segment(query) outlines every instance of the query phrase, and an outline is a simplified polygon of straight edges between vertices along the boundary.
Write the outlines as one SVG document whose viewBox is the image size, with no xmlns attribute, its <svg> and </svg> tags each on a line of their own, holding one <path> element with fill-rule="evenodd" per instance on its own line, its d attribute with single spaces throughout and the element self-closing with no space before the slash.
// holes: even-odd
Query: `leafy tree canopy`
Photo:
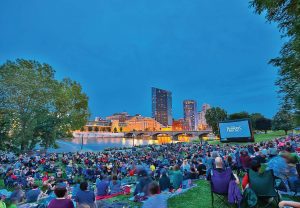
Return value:
<svg viewBox="0 0 300 208">
<path fill-rule="evenodd" d="M 229 120 L 242 119 L 246 118 L 250 118 L 250 116 L 248 112 L 243 111 L 241 112 L 240 112 L 232 114 L 229 115 Z"/>
<path fill-rule="evenodd" d="M 258 118 L 255 122 L 256 130 L 265 131 L 266 134 L 268 130 L 271 130 L 272 124 L 272 120 L 267 118 L 261 117 L 263 118 Z"/>
<path fill-rule="evenodd" d="M 80 129 L 86 122 L 89 115 L 88 106 L 88 98 L 86 94 L 82 92 L 80 84 L 69 79 L 64 79 L 61 81 L 54 79 L 55 72 L 49 64 L 42 64 L 36 61 L 18 59 L 15 61 L 8 61 L 0 66 L 0 99 L 1 103 L 0 110 L 1 114 L 0 121 L 0 125 L 5 126 L 5 130 L 1 135 L 1 139 L 9 140 L 11 149 L 24 150 L 29 150 L 34 148 L 38 143 L 46 148 L 55 145 L 55 139 L 61 138 L 70 137 L 73 130 Z"/>
<path fill-rule="evenodd" d="M 281 109 L 274 117 L 272 122 L 272 126 L 273 130 L 284 130 L 287 135 L 287 133 L 288 131 L 293 129 L 293 117 L 291 113 L 290 112 L 283 109 Z"/>
<path fill-rule="evenodd" d="M 271 60 L 270 63 L 277 67 L 279 70 L 279 78 L 276 83 L 278 85 L 283 96 L 283 107 L 288 110 L 300 110 L 296 105 L 296 99 L 300 94 L 300 6 L 299 1 L 295 0 L 251 0 L 250 3 L 255 10 L 258 14 L 265 14 L 267 21 L 277 23 L 280 30 L 285 38 L 286 42 L 281 49 L 280 56 Z"/>
<path fill-rule="evenodd" d="M 223 109 L 219 107 L 214 107 L 209 109 L 208 109 L 205 115 L 206 120 L 208 125 L 212 128 L 212 130 L 215 135 L 219 135 L 219 132 L 218 123 L 227 119 L 227 112 Z"/>
</svg>

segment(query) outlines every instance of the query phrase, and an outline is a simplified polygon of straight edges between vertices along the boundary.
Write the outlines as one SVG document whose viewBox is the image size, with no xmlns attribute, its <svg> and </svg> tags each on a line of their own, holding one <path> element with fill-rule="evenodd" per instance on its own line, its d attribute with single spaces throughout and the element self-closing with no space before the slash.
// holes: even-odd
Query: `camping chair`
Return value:
<svg viewBox="0 0 300 208">
<path fill-rule="evenodd" d="M 210 182 L 211 186 L 211 191 L 212 207 L 214 207 L 214 196 L 216 196 L 218 204 L 217 203 L 218 207 L 230 206 L 227 199 L 228 199 L 228 192 L 229 184 L 231 180 L 232 170 L 228 168 L 221 172 L 219 172 L 216 170 L 211 170 L 211 178 Z"/>
<path fill-rule="evenodd" d="M 256 172 L 250 169 L 248 170 L 249 182 L 250 188 L 253 190 L 258 198 L 259 202 L 262 202 L 263 198 L 264 199 L 272 198 L 275 199 L 265 205 L 265 207 L 268 207 L 272 205 L 272 204 L 274 200 L 277 205 L 279 203 L 280 199 L 279 195 L 276 190 L 275 187 L 275 177 L 273 173 L 273 170 L 267 170 L 262 173 Z"/>
</svg>

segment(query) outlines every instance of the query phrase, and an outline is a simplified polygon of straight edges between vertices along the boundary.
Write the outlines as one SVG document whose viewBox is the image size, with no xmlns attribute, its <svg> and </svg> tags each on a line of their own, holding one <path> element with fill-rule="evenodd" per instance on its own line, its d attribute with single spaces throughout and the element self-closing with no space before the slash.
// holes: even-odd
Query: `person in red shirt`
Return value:
<svg viewBox="0 0 300 208">
<path fill-rule="evenodd" d="M 256 172 L 258 172 L 260 169 L 261 165 L 259 161 L 254 159 L 251 162 L 251 169 Z M 249 182 L 249 178 L 248 173 L 246 173 L 242 180 L 242 188 L 244 189 L 248 187 Z"/>
</svg>

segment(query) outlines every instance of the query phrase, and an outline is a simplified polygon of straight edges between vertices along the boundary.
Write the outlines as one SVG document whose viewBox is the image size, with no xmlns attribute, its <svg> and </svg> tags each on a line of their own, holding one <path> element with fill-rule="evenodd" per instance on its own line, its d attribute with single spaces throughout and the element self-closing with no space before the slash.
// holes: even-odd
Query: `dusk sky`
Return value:
<svg viewBox="0 0 300 208">
<path fill-rule="evenodd" d="M 68 77 L 81 83 L 89 98 L 89 104 L 92 115 L 104 117 L 115 112 L 126 111 L 132 114 L 151 116 L 151 86 L 173 91 L 173 114 L 175 118 L 183 117 L 182 100 L 187 99 L 197 99 L 199 110 L 203 102 L 224 108 L 229 113 L 243 111 L 263 113 L 265 116 L 272 117 L 278 109 L 279 100 L 274 83 L 277 77 L 277 70 L 267 62 L 278 55 L 282 44 L 276 25 L 267 24 L 264 17 L 254 13 L 247 0 L 214 0 L 91 0 L 87 1 L 77 0 L 42 0 L 10 0 L 0 2 L 0 63 L 18 58 L 32 59 L 49 64 L 56 70 L 58 79 Z"/>
</svg>

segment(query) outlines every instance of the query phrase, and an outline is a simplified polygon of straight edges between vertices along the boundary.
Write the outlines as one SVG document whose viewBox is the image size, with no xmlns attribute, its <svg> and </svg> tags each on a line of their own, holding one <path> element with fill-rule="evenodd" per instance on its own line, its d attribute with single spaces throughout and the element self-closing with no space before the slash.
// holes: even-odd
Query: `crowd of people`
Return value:
<svg viewBox="0 0 300 208">
<path fill-rule="evenodd" d="M 259 171 L 273 169 L 275 176 L 281 179 L 289 191 L 300 188 L 299 171 L 300 135 L 274 139 L 270 141 L 244 145 L 232 144 L 224 144 L 212 145 L 208 143 L 201 144 L 197 143 L 179 143 L 159 145 L 150 145 L 135 147 L 128 149 L 120 149 L 116 148 L 100 152 L 50 153 L 39 153 L 15 154 L 3 151 L 0 155 L 0 177 L 4 180 L 5 190 L 13 190 L 8 194 L 3 194 L 0 190 L 0 208 L 6 207 L 5 203 L 10 204 L 8 208 L 27 207 L 31 204 L 45 205 L 49 208 L 70 208 L 75 207 L 93 208 L 101 205 L 100 201 L 120 195 L 133 193 L 132 201 L 144 201 L 143 206 L 148 208 L 153 206 L 155 200 L 155 207 L 167 207 L 167 200 L 176 190 L 190 187 L 193 180 L 199 179 L 211 180 L 212 169 L 220 171 L 226 168 L 233 170 L 236 174 L 232 174 L 232 178 L 245 189 L 249 186 L 249 177 L 246 170 Z M 283 206 L 294 203 L 292 207 L 299 207 L 299 203 L 283 201 L 278 205 Z"/>
</svg>

